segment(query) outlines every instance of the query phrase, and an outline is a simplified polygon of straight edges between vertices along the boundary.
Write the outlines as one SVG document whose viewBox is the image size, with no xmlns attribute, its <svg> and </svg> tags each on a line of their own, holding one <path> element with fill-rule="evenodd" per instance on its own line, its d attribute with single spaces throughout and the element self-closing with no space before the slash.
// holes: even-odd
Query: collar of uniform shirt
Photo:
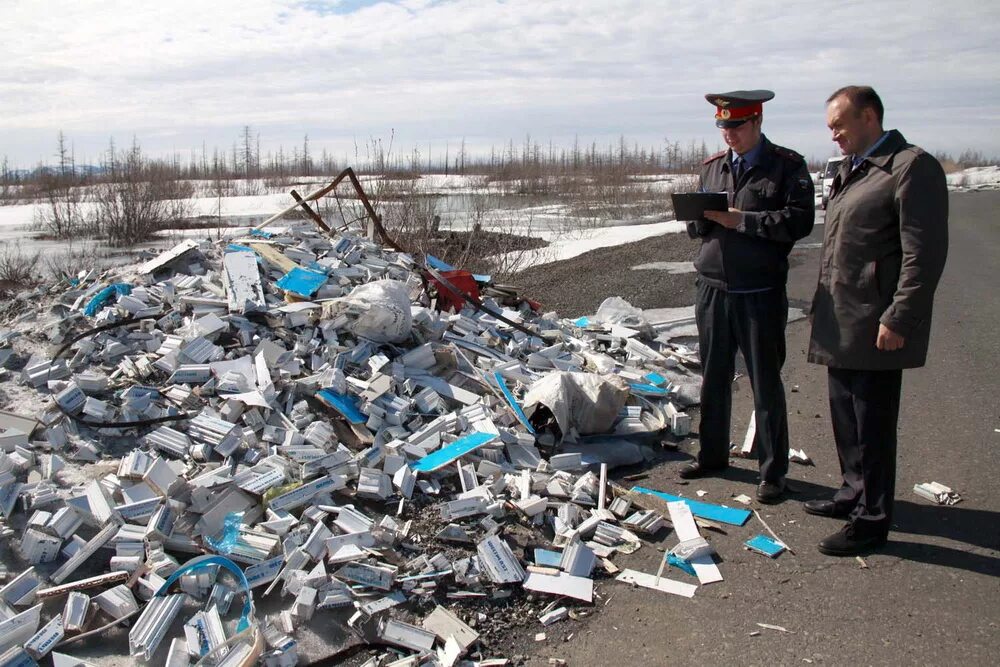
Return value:
<svg viewBox="0 0 1000 667">
<path fill-rule="evenodd" d="M 744 160 L 745 165 L 745 169 L 749 170 L 750 168 L 755 166 L 759 163 L 760 159 L 766 139 L 762 133 L 760 138 L 756 145 L 744 154 L 740 155 L 733 151 L 732 156 L 733 162 L 738 157 Z"/>
<path fill-rule="evenodd" d="M 856 168 L 878 148 L 886 139 L 889 136 L 890 132 L 886 131 L 880 138 L 861 155 L 852 156 L 852 169 Z"/>
</svg>

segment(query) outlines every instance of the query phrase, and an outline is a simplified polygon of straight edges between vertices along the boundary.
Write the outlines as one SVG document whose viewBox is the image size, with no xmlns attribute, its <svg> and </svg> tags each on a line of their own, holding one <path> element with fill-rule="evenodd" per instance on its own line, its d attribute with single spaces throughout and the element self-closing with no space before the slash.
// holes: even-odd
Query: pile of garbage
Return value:
<svg viewBox="0 0 1000 667">
<path fill-rule="evenodd" d="M 56 664 L 86 664 L 70 655 L 76 642 L 104 642 L 109 652 L 159 664 L 293 665 L 309 657 L 298 641 L 305 632 L 375 649 L 368 665 L 507 664 L 490 656 L 490 637 L 505 630 L 492 615 L 517 599 L 538 600 L 532 621 L 544 626 L 575 615 L 595 600 L 595 581 L 615 575 L 632 582 L 642 573 L 620 572 L 611 559 L 667 525 L 666 512 L 606 483 L 607 467 L 643 462 L 642 440 L 687 434 L 690 423 L 677 387 L 698 384 L 687 349 L 652 340 L 640 322 L 614 303 L 594 317 L 573 321 L 535 312 L 527 301 L 502 303 L 461 284 L 451 268 L 387 248 L 351 230 L 328 234 L 303 223 L 217 243 L 189 240 L 139 265 L 88 273 L 31 295 L 31 306 L 0 329 L 0 390 L 13 410 L 0 415 L 0 530 L 7 545 L 7 580 L 0 587 L 0 663 L 23 665 L 50 656 Z M 127 648 L 113 644 L 127 630 Z"/>
</svg>

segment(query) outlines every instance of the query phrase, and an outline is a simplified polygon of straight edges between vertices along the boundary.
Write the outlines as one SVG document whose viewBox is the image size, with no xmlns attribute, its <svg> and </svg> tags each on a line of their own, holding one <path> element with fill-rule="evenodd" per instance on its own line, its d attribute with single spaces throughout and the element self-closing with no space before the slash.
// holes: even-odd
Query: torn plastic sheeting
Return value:
<svg viewBox="0 0 1000 667">
<path fill-rule="evenodd" d="M 229 554 L 237 544 L 239 539 L 239 533 L 243 512 L 231 512 L 225 516 L 221 537 L 218 540 L 206 535 L 205 540 L 213 550 L 221 554 Z"/>
<path fill-rule="evenodd" d="M 118 297 L 131 294 L 132 286 L 125 283 L 115 283 L 99 291 L 87 304 L 84 309 L 84 315 L 91 317 L 97 314 L 104 305 L 107 302 L 113 297 Z"/>
<path fill-rule="evenodd" d="M 582 435 L 604 433 L 609 431 L 618 417 L 629 396 L 628 390 L 622 379 L 615 377 L 608 378 L 589 373 L 577 372 L 552 372 L 532 384 L 524 397 L 524 412 L 530 417 L 539 405 L 544 405 L 551 411 L 562 433 L 567 435 L 572 428 Z"/>
<path fill-rule="evenodd" d="M 304 297 L 310 297 L 318 291 L 328 280 L 327 274 L 322 272 L 297 267 L 292 269 L 276 282 L 277 287 L 294 293 Z"/>
<path fill-rule="evenodd" d="M 496 434 L 479 432 L 475 432 L 458 439 L 447 446 L 411 464 L 411 468 L 417 472 L 432 472 L 439 469 L 494 440 L 498 437 Z"/>
<path fill-rule="evenodd" d="M 317 399 L 340 414 L 353 424 L 359 424 L 366 423 L 369 419 L 358 409 L 356 399 L 349 395 L 339 393 L 331 389 L 323 389 L 316 394 Z"/>
<path fill-rule="evenodd" d="M 738 526 L 743 525 L 750 519 L 751 511 L 725 507 L 718 505 L 693 500 L 659 491 L 648 489 L 638 486 L 633 486 L 631 491 L 652 495 L 669 502 L 682 501 L 688 505 L 695 516 L 702 518 Z"/>
</svg>

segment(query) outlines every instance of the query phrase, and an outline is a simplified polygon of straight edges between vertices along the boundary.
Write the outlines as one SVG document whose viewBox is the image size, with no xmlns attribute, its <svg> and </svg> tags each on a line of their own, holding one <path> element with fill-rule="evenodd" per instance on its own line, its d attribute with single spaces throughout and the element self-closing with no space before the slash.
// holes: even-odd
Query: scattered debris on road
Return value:
<svg viewBox="0 0 1000 667">
<path fill-rule="evenodd" d="M 940 505 L 954 505 L 962 501 L 962 497 L 951 488 L 937 482 L 929 482 L 914 485 L 913 490 L 916 494 L 930 501 Z"/>
</svg>

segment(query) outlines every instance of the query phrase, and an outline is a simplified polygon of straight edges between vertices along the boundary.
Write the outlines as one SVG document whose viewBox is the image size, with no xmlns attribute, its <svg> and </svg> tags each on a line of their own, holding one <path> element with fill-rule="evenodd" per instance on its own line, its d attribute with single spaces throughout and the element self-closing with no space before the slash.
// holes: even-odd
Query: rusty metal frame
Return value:
<svg viewBox="0 0 1000 667">
<path fill-rule="evenodd" d="M 303 197 L 293 190 L 291 194 L 297 203 L 272 216 L 253 229 L 261 230 L 285 215 L 301 207 L 318 226 L 326 233 L 331 233 L 331 229 L 308 204 L 322 198 L 331 192 L 346 179 L 349 180 L 369 219 L 369 232 L 373 237 L 377 235 L 379 241 L 399 252 L 406 252 L 388 233 L 354 171 L 351 167 L 347 167 L 329 184 Z"/>
</svg>

